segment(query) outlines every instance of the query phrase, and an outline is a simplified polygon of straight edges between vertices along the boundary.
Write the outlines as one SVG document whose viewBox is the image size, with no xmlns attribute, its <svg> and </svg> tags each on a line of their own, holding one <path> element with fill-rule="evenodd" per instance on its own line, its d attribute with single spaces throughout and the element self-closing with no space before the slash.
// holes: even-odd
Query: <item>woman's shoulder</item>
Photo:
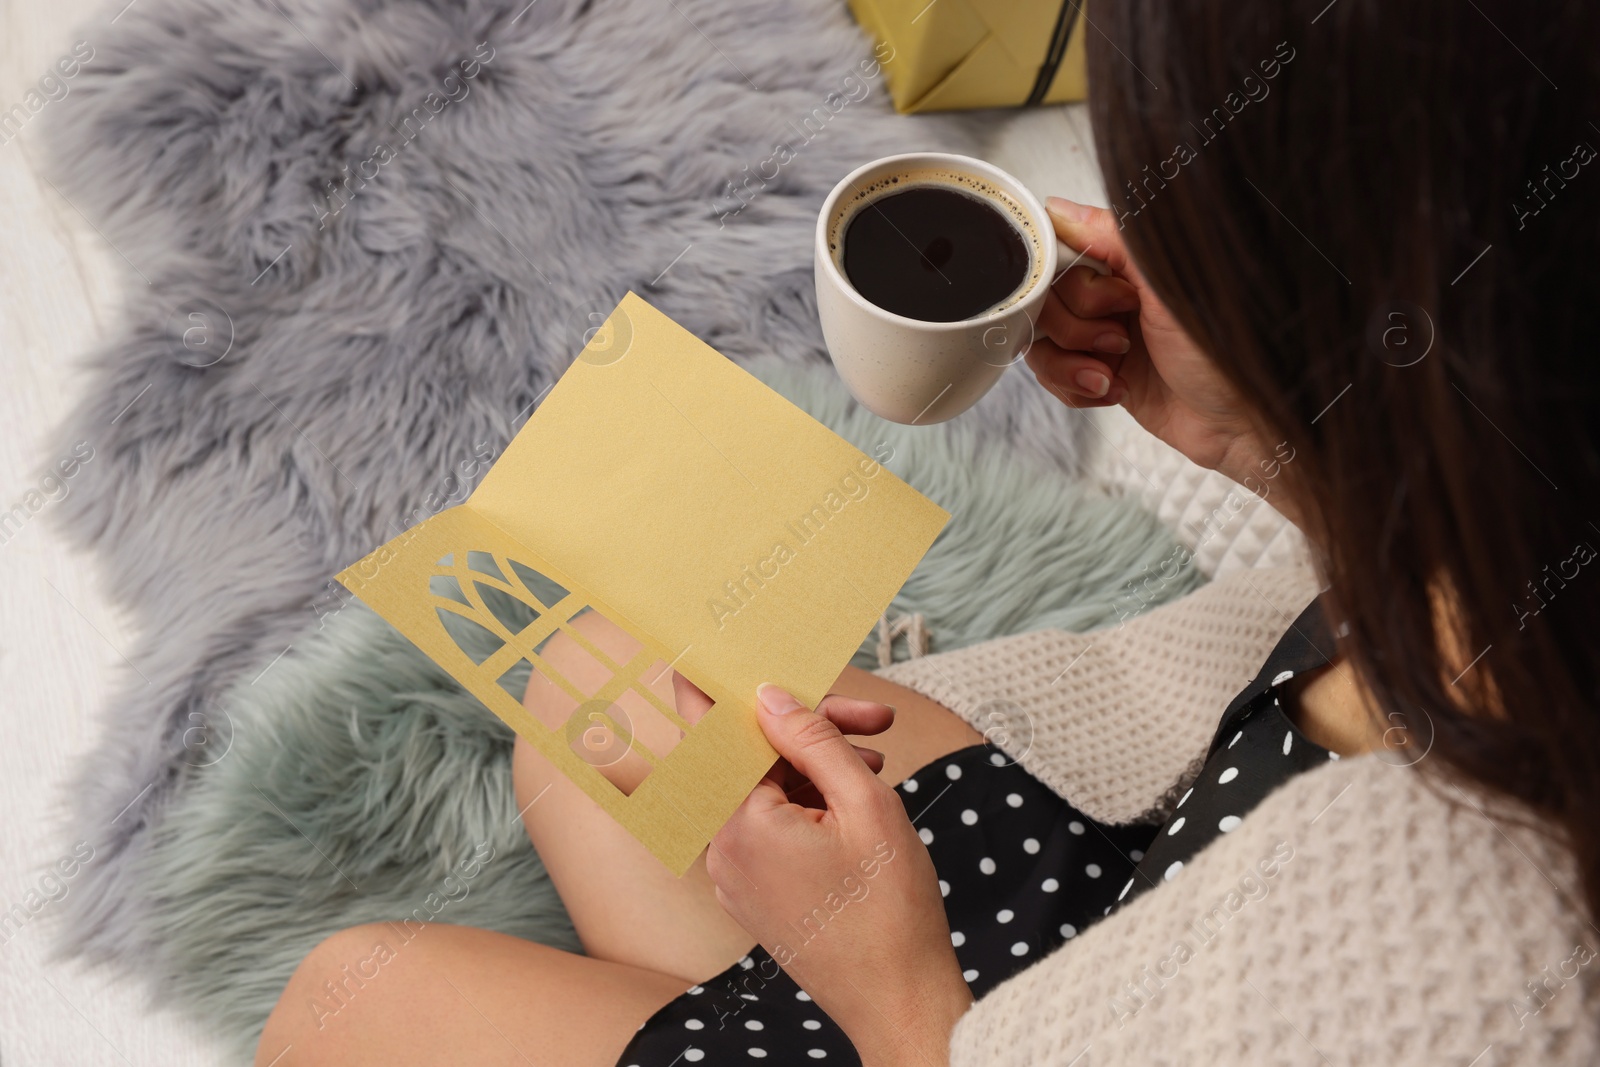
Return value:
<svg viewBox="0 0 1600 1067">
<path fill-rule="evenodd" d="M 1266 799 L 1239 826 L 1196 856 L 1168 885 L 1146 894 L 980 1001 L 956 1029 L 952 1064 L 1068 1062 L 1092 1044 L 1095 1063 L 1202 1062 L 1301 1063 L 1315 1047 L 1328 1062 L 1470 1062 L 1493 1044 L 1497 1063 L 1588 1064 L 1600 1059 L 1600 947 L 1595 930 L 1576 909 L 1572 865 L 1560 846 L 1530 828 L 1526 812 L 1445 778 L 1423 762 L 1409 766 L 1365 755 L 1299 775 Z"/>
</svg>

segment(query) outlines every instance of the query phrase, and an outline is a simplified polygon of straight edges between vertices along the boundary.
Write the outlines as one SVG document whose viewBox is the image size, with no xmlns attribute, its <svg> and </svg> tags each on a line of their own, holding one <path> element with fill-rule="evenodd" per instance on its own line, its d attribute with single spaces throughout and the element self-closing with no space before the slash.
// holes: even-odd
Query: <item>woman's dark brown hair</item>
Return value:
<svg viewBox="0 0 1600 1067">
<path fill-rule="evenodd" d="M 1421 770 L 1446 773 L 1440 784 L 1471 782 L 1526 803 L 1532 818 L 1572 850 L 1590 918 L 1600 919 L 1600 521 L 1596 361 L 1600 361 L 1600 51 L 1600 8 L 1503 0 L 1308 0 L 1096 0 L 1088 9 L 1090 103 L 1100 163 L 1131 254 L 1157 293 L 1259 414 L 1264 432 L 1296 449 L 1285 470 L 1327 578 L 1333 620 L 1350 626 L 1340 644 L 1388 717 L 1434 736 Z"/>
</svg>

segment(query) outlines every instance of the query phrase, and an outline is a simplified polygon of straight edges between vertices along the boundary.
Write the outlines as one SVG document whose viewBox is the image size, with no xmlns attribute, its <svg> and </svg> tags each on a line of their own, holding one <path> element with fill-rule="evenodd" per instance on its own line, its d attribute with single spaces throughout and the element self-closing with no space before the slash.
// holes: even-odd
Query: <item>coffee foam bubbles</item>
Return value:
<svg viewBox="0 0 1600 1067">
<path fill-rule="evenodd" d="M 986 178 L 960 171 L 932 168 L 912 170 L 886 175 L 861 186 L 851 196 L 842 197 L 834 209 L 827 228 L 829 249 L 833 261 L 841 276 L 846 278 L 843 262 L 843 236 L 857 213 L 883 197 L 915 188 L 932 186 L 951 190 L 973 197 L 1000 211 L 1022 235 L 1029 249 L 1030 269 L 1023 282 L 1006 299 L 970 318 L 979 318 L 1011 306 L 1034 289 L 1044 269 L 1043 239 L 1026 211 L 1007 193 Z"/>
</svg>

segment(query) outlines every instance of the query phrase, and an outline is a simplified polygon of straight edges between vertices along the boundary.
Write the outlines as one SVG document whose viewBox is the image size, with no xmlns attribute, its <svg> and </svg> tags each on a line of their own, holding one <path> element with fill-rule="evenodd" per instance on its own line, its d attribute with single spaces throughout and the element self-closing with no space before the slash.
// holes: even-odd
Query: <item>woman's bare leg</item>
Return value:
<svg viewBox="0 0 1600 1067">
<path fill-rule="evenodd" d="M 854 667 L 847 667 L 835 683 L 832 692 L 891 705 L 896 708 L 895 722 L 886 732 L 860 739 L 859 743 L 885 753 L 885 765 L 879 776 L 896 786 L 921 767 L 948 754 L 985 741 L 980 733 L 948 708 L 910 689 Z"/>
<path fill-rule="evenodd" d="M 527 831 L 569 913 L 584 949 L 590 957 L 678 976 L 681 990 L 715 976 L 747 953 L 755 941 L 717 904 L 702 854 L 680 880 L 578 787 L 557 770 L 534 747 L 519 739 L 513 756 L 517 803 Z"/>
<path fill-rule="evenodd" d="M 705 982 L 748 953 L 754 942 L 717 904 L 702 854 L 682 878 L 675 878 L 646 849 L 532 746 L 518 739 L 514 759 L 514 779 L 525 826 L 571 916 L 586 953 L 595 958 L 677 976 L 687 983 Z M 896 723 L 886 732 L 859 741 L 885 754 L 884 779 L 896 784 L 930 761 L 983 740 L 981 736 L 951 711 L 913 691 L 854 668 L 846 668 L 831 691 L 896 706 Z M 526 701 L 531 711 L 554 728 L 556 708 L 540 707 L 541 687 L 531 684 Z M 563 635 L 559 635 L 540 653 L 561 669 Z M 591 614 L 587 637 L 601 645 L 607 620 Z"/>
<path fill-rule="evenodd" d="M 655 1011 L 693 984 L 710 979 L 747 953 L 755 942 L 717 906 L 702 856 L 681 879 L 674 876 L 530 745 L 518 739 L 514 759 L 515 790 L 523 821 L 573 919 L 588 956 L 579 956 L 497 933 L 436 923 L 414 933 L 386 923 L 355 927 L 328 938 L 302 962 L 269 1018 L 258 1050 L 257 1067 L 426 1063 L 501 1064 L 558 1063 L 575 1067 L 612 1067 L 632 1035 Z M 885 754 L 883 779 L 897 784 L 920 766 L 983 739 L 948 709 L 910 690 L 854 668 L 846 668 L 831 691 L 896 706 L 894 726 L 860 742 Z M 540 706 L 541 688 L 531 683 L 525 704 L 555 728 L 562 708 Z M 586 637 L 603 647 L 610 623 L 597 616 L 580 619 Z M 639 769 L 624 760 L 604 770 L 626 789 Z M 541 653 L 548 659 L 562 656 L 560 635 Z"/>
<path fill-rule="evenodd" d="M 612 1067 L 634 1033 L 653 1013 L 686 989 L 680 978 L 568 953 L 499 933 L 433 923 L 404 940 L 397 925 L 379 923 L 347 929 L 321 943 L 300 965 L 267 1023 L 256 1054 L 256 1067 L 346 1067 L 461 1064 L 482 1067 L 560 1064 L 564 1067 Z"/>
</svg>

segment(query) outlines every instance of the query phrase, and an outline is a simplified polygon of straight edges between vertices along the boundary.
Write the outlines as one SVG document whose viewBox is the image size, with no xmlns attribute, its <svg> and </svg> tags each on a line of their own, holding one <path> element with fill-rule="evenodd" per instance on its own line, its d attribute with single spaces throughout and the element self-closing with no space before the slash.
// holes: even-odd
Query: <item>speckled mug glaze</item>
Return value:
<svg viewBox="0 0 1600 1067">
<path fill-rule="evenodd" d="M 815 279 L 819 314 L 826 344 L 840 377 L 860 402 L 883 418 L 900 423 L 923 425 L 949 420 L 976 403 L 1028 349 L 1058 260 L 1058 244 L 1046 209 L 1015 177 L 979 159 L 946 153 L 912 153 L 886 157 L 864 165 L 843 178 L 829 194 L 819 215 L 815 242 Z M 887 312 L 860 295 L 845 276 L 837 253 L 855 201 L 886 195 L 886 180 L 901 175 L 950 175 L 953 185 L 970 185 L 1016 221 L 1033 257 L 1027 281 L 1011 298 L 981 316 L 953 322 L 927 322 Z"/>
</svg>

